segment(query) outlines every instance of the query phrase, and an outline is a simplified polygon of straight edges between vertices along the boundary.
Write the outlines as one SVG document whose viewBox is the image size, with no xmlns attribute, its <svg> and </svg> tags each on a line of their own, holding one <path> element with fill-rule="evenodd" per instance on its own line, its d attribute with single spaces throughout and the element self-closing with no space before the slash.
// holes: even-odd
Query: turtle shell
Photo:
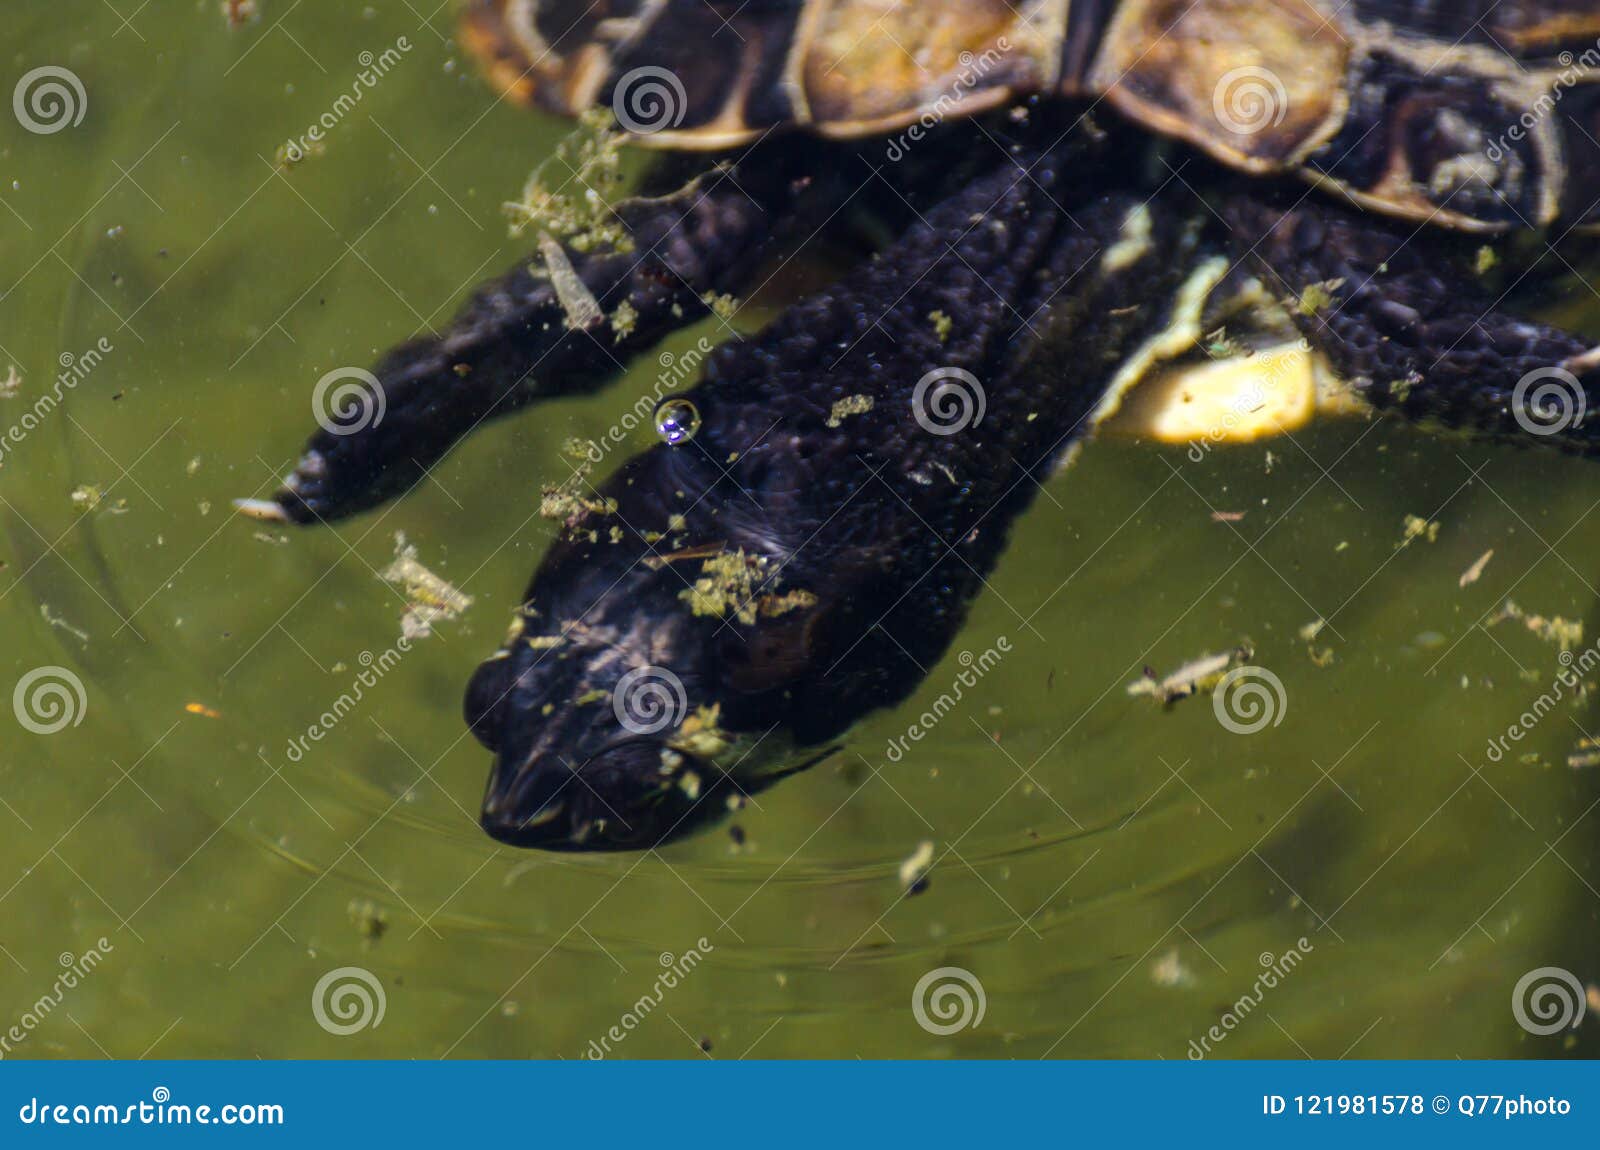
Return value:
<svg viewBox="0 0 1600 1150">
<path fill-rule="evenodd" d="M 1188 142 L 1230 166 L 1252 173 L 1298 172 L 1372 210 L 1469 231 L 1600 224 L 1600 0 L 468 0 L 462 36 L 507 96 L 568 115 L 609 105 L 623 127 L 645 144 L 690 149 L 729 149 L 791 125 L 837 138 L 906 133 L 1039 94 L 1107 104 L 1152 131 Z"/>
</svg>

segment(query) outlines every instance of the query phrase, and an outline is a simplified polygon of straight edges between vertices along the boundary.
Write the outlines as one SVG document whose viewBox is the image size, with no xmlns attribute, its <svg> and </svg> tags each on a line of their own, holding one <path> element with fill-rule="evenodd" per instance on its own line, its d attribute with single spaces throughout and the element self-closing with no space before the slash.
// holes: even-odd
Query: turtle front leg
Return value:
<svg viewBox="0 0 1600 1150">
<path fill-rule="evenodd" d="M 792 218 L 807 187 L 784 174 L 783 166 L 766 165 L 750 176 L 714 173 L 669 196 L 632 199 L 615 209 L 633 240 L 633 251 L 582 254 L 548 250 L 533 268 L 526 262 L 478 290 L 441 336 L 416 339 L 389 352 L 357 386 L 361 393 L 340 395 L 271 501 L 238 501 L 246 514 L 301 523 L 335 519 L 369 509 L 412 488 L 455 443 L 485 421 L 546 397 L 590 391 L 612 378 L 633 355 L 708 313 L 707 296 L 745 288 L 783 222 Z M 633 316 L 630 326 L 611 323 L 619 310 Z M 360 413 L 360 418 L 343 425 L 341 413 Z"/>
<path fill-rule="evenodd" d="M 1420 423 L 1469 432 L 1491 440 L 1541 442 L 1575 454 L 1600 455 L 1600 419 L 1590 418 L 1600 407 L 1600 350 L 1576 334 L 1501 311 L 1469 263 L 1475 243 L 1394 224 L 1314 196 L 1287 210 L 1252 195 L 1242 195 L 1222 207 L 1231 244 L 1271 288 L 1292 299 L 1290 310 L 1305 337 L 1359 395 L 1376 407 Z"/>
</svg>

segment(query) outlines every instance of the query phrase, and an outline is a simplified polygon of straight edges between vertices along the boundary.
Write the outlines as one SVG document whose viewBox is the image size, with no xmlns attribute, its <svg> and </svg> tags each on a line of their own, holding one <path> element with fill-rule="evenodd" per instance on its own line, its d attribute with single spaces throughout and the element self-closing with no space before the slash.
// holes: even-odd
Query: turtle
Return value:
<svg viewBox="0 0 1600 1150">
<path fill-rule="evenodd" d="M 599 111 L 625 139 L 659 153 L 642 185 L 610 207 L 606 235 L 540 239 L 538 253 L 476 291 L 447 329 L 395 348 L 368 373 L 357 426 L 323 425 L 271 498 L 242 501 L 244 511 L 306 525 L 363 512 L 410 489 L 462 437 L 485 420 L 554 396 L 596 391 L 668 334 L 709 317 L 799 254 L 832 244 L 830 277 L 759 330 L 706 347 L 697 381 L 650 398 L 659 440 L 592 486 L 580 468 L 557 535 L 521 598 L 505 641 L 471 678 L 464 720 L 494 757 L 480 822 L 491 837 L 516 846 L 566 851 L 647 850 L 704 828 L 761 790 L 830 756 L 862 717 L 905 700 L 950 647 L 1039 486 L 1136 401 L 1141 380 L 1231 371 L 1259 379 L 1268 350 L 1321 401 L 1483 439 L 1600 454 L 1587 412 L 1600 398 L 1600 352 L 1577 334 L 1506 311 L 1482 255 L 1498 236 L 1554 247 L 1600 225 L 1600 5 L 1594 0 L 835 0 L 467 0 L 459 34 L 505 100 L 575 117 Z"/>
</svg>

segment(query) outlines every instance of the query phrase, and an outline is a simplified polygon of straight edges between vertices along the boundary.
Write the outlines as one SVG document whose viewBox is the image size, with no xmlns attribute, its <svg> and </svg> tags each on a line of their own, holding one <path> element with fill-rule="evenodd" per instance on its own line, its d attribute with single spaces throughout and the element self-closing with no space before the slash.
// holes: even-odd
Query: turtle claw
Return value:
<svg viewBox="0 0 1600 1150">
<path fill-rule="evenodd" d="M 1600 347 L 1595 347 L 1584 353 L 1570 358 L 1561 365 L 1562 369 L 1572 373 L 1580 375 L 1600 369 Z"/>
<path fill-rule="evenodd" d="M 233 505 L 239 514 L 254 519 L 275 522 L 290 522 L 290 517 L 281 504 L 273 500 L 245 499 L 234 499 Z"/>
</svg>

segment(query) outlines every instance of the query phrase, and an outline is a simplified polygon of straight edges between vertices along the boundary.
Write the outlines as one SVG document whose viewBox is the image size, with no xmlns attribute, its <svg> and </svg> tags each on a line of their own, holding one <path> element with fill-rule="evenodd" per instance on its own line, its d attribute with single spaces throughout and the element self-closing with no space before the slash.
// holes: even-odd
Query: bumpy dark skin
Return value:
<svg viewBox="0 0 1600 1150">
<path fill-rule="evenodd" d="M 1600 451 L 1596 421 L 1574 418 L 1600 401 L 1600 359 L 1592 354 L 1594 343 L 1569 332 L 1500 311 L 1468 265 L 1474 248 L 1451 235 L 1422 234 L 1380 218 L 1355 214 L 1320 199 L 1306 199 L 1286 209 L 1256 195 L 1240 193 L 1221 204 L 1232 246 L 1267 279 L 1297 292 L 1313 282 L 1334 285 L 1331 304 L 1317 314 L 1294 313 L 1305 335 L 1374 406 L 1422 423 L 1502 442 L 1528 443 L 1532 426 L 1543 443 L 1578 455 Z M 1517 398 L 1517 383 L 1537 373 L 1543 378 Z M 1554 388 L 1544 402 L 1538 398 L 1537 383 L 1548 381 Z"/>
<path fill-rule="evenodd" d="M 632 356 L 709 314 L 708 296 L 743 293 L 770 262 L 823 235 L 861 246 L 857 225 L 899 231 L 916 201 L 966 178 L 974 129 L 961 124 L 947 149 L 931 149 L 862 188 L 866 168 L 856 150 L 801 138 L 775 139 L 736 156 L 668 156 L 652 169 L 638 195 L 614 206 L 632 241 L 632 251 L 570 252 L 571 262 L 608 317 L 626 303 L 638 318 L 630 333 L 621 337 L 604 321 L 591 333 L 570 331 L 562 303 L 540 260 L 528 260 L 480 286 L 442 334 L 415 339 L 392 350 L 372 370 L 383 392 L 381 404 L 369 397 L 349 410 L 383 410 L 382 422 L 356 435 L 344 427 L 319 428 L 273 500 L 281 517 L 302 525 L 354 515 L 407 492 L 462 438 L 483 423 L 544 399 L 594 391 L 616 376 Z"/>
<path fill-rule="evenodd" d="M 559 850 L 645 849 L 696 831 L 747 795 L 819 760 L 862 715 L 905 699 L 951 642 L 1021 515 L 1135 347 L 1169 326 L 1180 289 L 1203 262 L 1236 260 L 1288 298 L 1319 284 L 1333 302 L 1299 320 L 1308 338 L 1375 407 L 1500 438 L 1529 439 L 1510 402 L 1518 380 L 1532 370 L 1566 370 L 1591 410 L 1600 402 L 1600 381 L 1579 337 L 1500 313 L 1456 264 L 1477 246 L 1458 237 L 1423 235 L 1305 192 L 1192 168 L 1212 202 L 1203 205 L 1182 181 L 1154 191 L 1136 184 L 1143 142 L 1076 134 L 1069 143 L 1016 147 L 928 211 L 887 252 L 791 310 L 757 337 L 720 348 L 691 393 L 703 424 L 690 442 L 658 446 L 625 464 L 600 491 L 617 509 L 588 515 L 551 549 L 528 589 L 516 633 L 476 674 L 466 699 L 466 721 L 496 756 L 481 819 L 489 834 L 514 845 Z M 966 371 L 983 393 L 984 417 L 944 436 L 915 418 L 917 384 L 938 368 Z M 719 613 L 694 612 L 684 595 L 711 557 L 743 554 L 754 583 Z M 316 500 L 335 513 L 374 502 L 394 486 L 360 467 L 330 473 Z M 436 373 L 439 411 L 508 383 L 490 370 L 490 381 Z M 632 282 L 631 270 L 599 256 L 581 269 L 603 302 Z M 528 367 L 469 311 L 463 328 L 519 377 Z M 627 683 L 668 684 L 645 728 L 633 721 Z M 954 380 L 921 406 L 935 427 L 973 387 Z M 1590 454 L 1600 445 L 1589 422 L 1538 439 Z M 565 332 L 540 351 L 562 363 L 586 334 Z M 1130 211 L 1148 212 L 1149 244 L 1128 246 Z M 385 432 L 361 450 L 386 458 Z M 278 496 L 291 515 L 302 490 Z"/>
<path fill-rule="evenodd" d="M 736 183 L 713 176 L 672 196 L 633 199 L 618 209 L 637 245 L 637 252 L 574 255 L 575 265 L 608 316 L 626 301 L 641 318 L 631 335 L 619 341 L 607 327 L 592 336 L 567 331 L 565 313 L 551 281 L 526 262 L 480 287 L 441 337 L 416 339 L 391 351 L 373 370 L 383 390 L 383 434 L 361 435 L 325 427 L 313 436 L 275 501 L 287 518 L 298 523 L 331 520 L 362 511 L 408 491 L 459 439 L 487 419 L 502 416 L 532 401 L 590 389 L 613 377 L 629 356 L 660 341 L 671 329 L 703 318 L 709 309 L 701 296 L 738 289 L 758 265 L 784 222 L 799 223 L 803 188 L 776 164 L 758 177 Z"/>
<path fill-rule="evenodd" d="M 474 731 L 497 754 L 483 824 L 497 838 L 522 846 L 597 849 L 648 846 L 688 832 L 725 811 L 729 793 L 758 790 L 844 733 L 861 715 L 906 697 L 955 636 L 1016 515 L 1026 507 L 1133 343 L 1157 330 L 1195 242 L 1183 213 L 1161 212 L 1150 258 L 1112 275 L 1095 265 L 1140 199 L 1130 193 L 1093 194 L 1065 150 L 1043 158 L 1028 153 L 990 174 L 934 210 L 887 255 L 786 314 L 757 339 L 721 348 L 689 398 L 704 420 L 697 437 L 682 446 L 661 445 L 629 462 L 600 492 L 618 503 L 614 516 L 592 516 L 549 553 L 527 593 L 528 626 L 504 655 L 484 664 L 469 690 L 467 712 Z M 756 745 L 741 761 L 683 763 L 702 783 L 692 802 L 663 767 L 664 738 L 631 736 L 612 707 L 622 674 L 640 668 L 682 682 L 687 709 L 716 706 L 721 733 Z M 815 601 L 751 623 L 692 613 L 681 594 L 700 573 L 702 553 L 739 553 L 766 561 L 755 602 L 798 591 Z M 987 397 L 983 420 L 953 434 L 934 434 L 915 418 L 911 396 L 920 378 L 937 367 L 970 371 Z M 827 426 L 835 402 L 862 395 L 873 407 Z M 1043 309 L 1070 281 L 1072 297 L 1052 312 Z M 944 336 L 929 315 L 938 310 L 952 321 Z"/>
</svg>

